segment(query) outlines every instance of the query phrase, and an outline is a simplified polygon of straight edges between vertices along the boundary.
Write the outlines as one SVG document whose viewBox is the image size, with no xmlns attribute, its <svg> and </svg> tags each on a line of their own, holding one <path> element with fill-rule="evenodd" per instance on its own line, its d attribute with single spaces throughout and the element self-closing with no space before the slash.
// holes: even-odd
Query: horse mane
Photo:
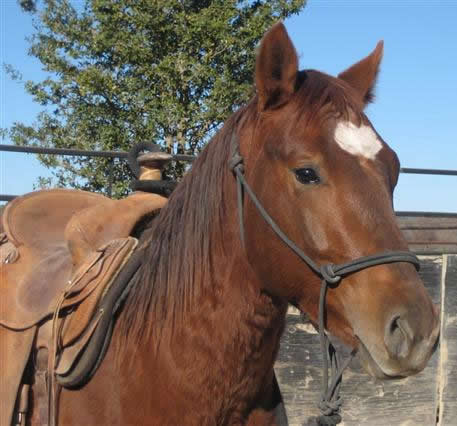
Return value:
<svg viewBox="0 0 457 426">
<path fill-rule="evenodd" d="M 166 205 L 152 222 L 152 226 L 141 235 L 140 249 L 144 251 L 144 261 L 134 277 L 134 282 L 124 305 L 119 327 L 128 347 L 129 342 L 136 345 L 143 338 L 147 339 L 154 337 L 154 347 L 158 346 L 164 327 L 172 333 L 202 294 L 211 287 L 214 245 L 222 231 L 224 220 L 224 187 L 230 170 L 228 164 L 233 149 L 231 145 L 232 134 L 241 126 L 254 125 L 257 120 L 257 100 L 255 96 L 249 104 L 232 115 L 201 153 L 189 171 L 170 197 Z M 321 112 L 330 110 L 349 117 L 349 110 L 357 112 L 363 109 L 345 82 L 316 71 L 299 72 L 300 86 L 294 96 L 297 111 L 305 117 L 306 123 L 319 116 Z"/>
<path fill-rule="evenodd" d="M 144 261 L 134 277 L 135 281 L 125 302 L 122 315 L 121 334 L 129 340 L 133 339 L 136 343 L 143 337 L 154 336 L 154 340 L 158 345 L 163 327 L 173 331 L 176 325 L 181 323 L 186 314 L 211 283 L 214 245 L 217 240 L 216 235 L 220 235 L 224 222 L 224 182 L 230 171 L 228 162 L 232 151 L 231 141 L 232 135 L 236 130 L 238 122 L 248 108 L 245 107 L 234 113 L 195 160 L 191 168 L 169 198 L 168 202 L 141 237 L 139 246 L 144 252 Z"/>
</svg>

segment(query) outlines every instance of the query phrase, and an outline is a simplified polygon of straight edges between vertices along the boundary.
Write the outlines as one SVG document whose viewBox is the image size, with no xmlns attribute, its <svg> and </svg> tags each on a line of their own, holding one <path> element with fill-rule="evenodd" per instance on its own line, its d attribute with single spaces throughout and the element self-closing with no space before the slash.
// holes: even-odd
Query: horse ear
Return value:
<svg viewBox="0 0 457 426">
<path fill-rule="evenodd" d="M 359 93 L 365 105 L 373 101 L 374 99 L 374 90 L 381 60 L 383 55 L 383 41 L 379 41 L 373 52 L 368 56 L 338 75 L 339 78 L 345 81 Z"/>
<path fill-rule="evenodd" d="M 257 90 L 259 110 L 265 110 L 271 108 L 275 108 L 287 102 L 296 89 L 296 85 L 298 69 L 298 58 L 294 47 L 282 22 L 274 25 L 266 34 L 262 40 L 256 62 L 255 81 Z"/>
</svg>

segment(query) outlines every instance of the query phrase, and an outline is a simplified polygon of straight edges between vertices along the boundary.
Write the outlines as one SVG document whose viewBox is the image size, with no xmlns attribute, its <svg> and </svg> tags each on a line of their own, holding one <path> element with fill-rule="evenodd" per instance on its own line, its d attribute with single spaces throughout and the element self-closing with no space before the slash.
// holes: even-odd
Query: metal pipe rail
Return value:
<svg viewBox="0 0 457 426">
<path fill-rule="evenodd" d="M 128 155 L 128 152 L 122 151 L 95 151 L 75 149 L 53 148 L 46 148 L 27 146 L 19 146 L 3 144 L 0 144 L 0 151 L 11 152 L 31 153 L 49 155 L 79 156 L 86 157 L 100 157 L 111 158 L 126 159 Z M 178 161 L 193 161 L 196 157 L 192 155 L 177 154 L 173 155 L 173 160 Z"/>
<path fill-rule="evenodd" d="M 400 168 L 400 172 L 402 173 L 409 174 L 414 174 L 433 175 L 440 175 L 457 176 L 457 170 L 436 169 L 414 168 Z"/>
<path fill-rule="evenodd" d="M 14 152 L 38 154 L 49 155 L 79 156 L 86 157 L 100 157 L 123 160 L 127 159 L 128 152 L 122 151 L 95 151 L 75 149 L 53 148 L 47 148 L 28 146 L 20 146 L 4 144 L 0 144 L 0 151 L 9 152 Z M 399 172 L 406 174 L 438 175 L 453 176 L 457 176 L 457 170 L 441 169 L 415 168 L 401 168 Z M 192 155 L 178 154 L 173 155 L 173 160 L 178 161 L 192 162 L 197 157 Z M 15 195 L 0 194 L 0 201 L 10 201 L 16 197 Z M 109 194 L 112 183 L 110 178 L 108 192 Z M 112 162 L 110 165 L 110 175 L 112 172 Z"/>
</svg>

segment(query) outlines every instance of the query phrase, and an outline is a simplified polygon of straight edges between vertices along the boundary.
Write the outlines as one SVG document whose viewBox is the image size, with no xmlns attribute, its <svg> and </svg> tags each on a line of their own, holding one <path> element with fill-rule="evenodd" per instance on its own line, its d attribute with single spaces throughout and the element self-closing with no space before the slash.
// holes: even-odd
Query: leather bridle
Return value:
<svg viewBox="0 0 457 426">
<path fill-rule="evenodd" d="M 343 264 L 329 264 L 319 265 L 303 252 L 281 229 L 267 212 L 245 179 L 243 158 L 240 154 L 237 134 L 234 132 L 231 140 L 232 156 L 229 162 L 229 166 L 236 178 L 237 186 L 237 198 L 240 235 L 243 246 L 245 246 L 244 223 L 244 193 L 247 194 L 257 209 L 260 215 L 282 241 L 317 275 L 322 279 L 319 301 L 318 328 L 321 349 L 323 356 L 323 373 L 321 398 L 318 404 L 322 414 L 313 420 L 318 424 L 327 425 L 336 425 L 342 420 L 339 411 L 342 402 L 339 393 L 343 372 L 355 354 L 355 350 L 343 363 L 340 356 L 329 340 L 325 332 L 325 312 L 326 306 L 325 302 L 328 285 L 337 285 L 346 275 L 377 265 L 399 262 L 405 262 L 413 264 L 416 270 L 420 270 L 420 262 L 416 255 L 407 251 L 395 251 L 361 257 Z M 331 379 L 329 384 L 328 368 L 330 363 L 331 370 Z"/>
</svg>

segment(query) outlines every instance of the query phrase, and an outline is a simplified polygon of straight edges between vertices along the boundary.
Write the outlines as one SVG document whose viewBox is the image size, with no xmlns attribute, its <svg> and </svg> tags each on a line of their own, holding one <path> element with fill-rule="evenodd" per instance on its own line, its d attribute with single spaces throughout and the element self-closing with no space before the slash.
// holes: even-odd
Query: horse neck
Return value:
<svg viewBox="0 0 457 426">
<path fill-rule="evenodd" d="M 222 167 L 227 167 L 227 172 L 219 183 L 208 182 L 207 185 L 213 185 L 212 191 L 219 191 L 222 195 L 218 217 L 220 221 L 210 228 L 208 234 L 204 236 L 210 244 L 211 248 L 208 259 L 199 259 L 196 268 L 202 268 L 205 262 L 210 265 L 210 272 L 193 282 L 193 286 L 202 289 L 192 305 L 181 324 L 181 329 L 194 333 L 189 324 L 199 324 L 195 329 L 201 328 L 201 322 L 209 319 L 215 324 L 220 320 L 220 326 L 225 327 L 227 318 L 237 318 L 237 322 L 232 322 L 234 336 L 239 334 L 242 328 L 247 336 L 255 329 L 258 335 L 275 328 L 281 329 L 287 303 L 266 293 L 261 282 L 249 262 L 247 254 L 242 242 L 238 214 L 236 179 L 230 171 L 228 165 L 224 163 Z M 171 237 L 178 239 L 179 244 L 191 244 L 185 238 L 193 238 L 185 233 L 173 232 Z M 181 222 L 181 226 L 185 227 L 185 222 Z M 187 189 L 193 191 L 192 187 Z"/>
<path fill-rule="evenodd" d="M 207 259 L 211 264 L 211 275 L 209 283 L 193 283 L 205 288 L 199 300 L 194 305 L 190 315 L 202 318 L 206 316 L 209 318 L 215 311 L 225 312 L 221 318 L 237 318 L 248 321 L 258 329 L 271 328 L 273 322 L 283 315 L 286 303 L 265 293 L 262 284 L 248 260 L 247 254 L 242 242 L 239 223 L 236 187 L 236 182 L 234 177 L 230 172 L 225 176 L 222 188 L 216 188 L 224 194 L 221 209 L 224 213 L 221 226 L 212 230 L 213 234 L 208 236 L 212 246 L 211 253 L 211 259 Z"/>
<path fill-rule="evenodd" d="M 226 214 L 219 235 L 210 235 L 210 241 L 221 241 L 220 245 L 215 244 L 211 254 L 211 283 L 204 287 L 208 290 L 202 294 L 189 316 L 190 321 L 183 325 L 184 333 L 194 334 L 199 333 L 219 347 L 236 347 L 233 342 L 238 342 L 239 347 L 244 347 L 244 351 L 236 351 L 232 355 L 238 362 L 247 364 L 262 351 L 266 354 L 268 366 L 273 362 L 279 345 L 279 339 L 283 329 L 287 303 L 266 293 L 260 280 L 248 260 L 248 256 L 241 240 L 238 213 L 235 177 L 228 173 L 224 185 L 223 210 Z M 216 331 L 224 330 L 222 336 Z M 178 334 L 177 341 L 181 341 Z M 265 339 L 267 332 L 269 337 Z"/>
</svg>

